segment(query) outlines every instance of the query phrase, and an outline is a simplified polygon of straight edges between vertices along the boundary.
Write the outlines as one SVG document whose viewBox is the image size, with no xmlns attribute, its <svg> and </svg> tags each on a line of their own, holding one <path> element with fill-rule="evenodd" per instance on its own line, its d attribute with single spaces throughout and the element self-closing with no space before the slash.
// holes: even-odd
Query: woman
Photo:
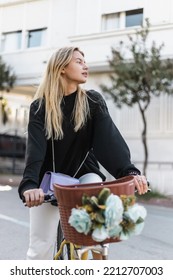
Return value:
<svg viewBox="0 0 173 280">
<path fill-rule="evenodd" d="M 93 90 L 85 91 L 78 86 L 86 82 L 88 75 L 88 68 L 85 61 L 83 52 L 75 47 L 66 47 L 60 49 L 53 54 L 48 63 L 45 75 L 36 93 L 35 98 L 30 108 L 30 114 L 28 128 L 28 139 L 26 155 L 26 165 L 21 183 L 19 187 L 19 194 L 21 198 L 25 198 L 26 204 L 30 208 L 30 244 L 26 259 L 52 259 L 54 244 L 59 216 L 57 208 L 50 205 L 45 204 L 40 207 L 32 207 L 43 204 L 44 194 L 42 190 L 39 186 L 42 178 L 45 172 L 52 169 L 52 136 L 54 140 L 55 163 L 56 171 L 78 178 L 85 174 L 94 173 L 96 178 L 92 181 L 105 180 L 104 175 L 100 172 L 98 162 L 115 178 L 119 178 L 128 175 L 135 175 L 136 188 L 140 194 L 144 194 L 147 190 L 147 182 L 145 177 L 140 175 L 140 171 L 131 163 L 129 149 L 123 138 L 110 117 L 105 101 L 99 93 Z"/>
</svg>

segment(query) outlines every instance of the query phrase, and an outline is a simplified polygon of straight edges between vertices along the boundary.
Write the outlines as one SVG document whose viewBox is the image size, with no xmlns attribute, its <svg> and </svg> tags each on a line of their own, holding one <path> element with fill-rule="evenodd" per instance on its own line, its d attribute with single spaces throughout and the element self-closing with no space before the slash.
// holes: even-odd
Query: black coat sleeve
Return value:
<svg viewBox="0 0 173 280">
<path fill-rule="evenodd" d="M 46 151 L 47 143 L 44 127 L 44 119 L 45 111 L 43 102 L 41 106 L 38 111 L 38 105 L 39 107 L 38 99 L 31 104 L 30 109 L 28 128 L 28 135 L 26 151 L 26 163 L 22 181 L 21 181 L 18 189 L 20 197 L 22 198 L 22 195 L 25 190 L 37 188 L 39 187 L 39 176 L 41 167 L 43 163 Z"/>
<path fill-rule="evenodd" d="M 124 139 L 118 129 L 115 125 L 108 111 L 107 105 L 101 95 L 99 95 L 99 100 L 97 103 L 97 108 L 95 111 L 94 115 L 93 138 L 93 147 L 94 153 L 96 157 L 100 163 L 110 174 L 116 178 L 119 178 L 130 174 L 131 173 L 135 174 L 140 174 L 140 172 L 131 162 L 131 158 L 129 149 Z"/>
</svg>

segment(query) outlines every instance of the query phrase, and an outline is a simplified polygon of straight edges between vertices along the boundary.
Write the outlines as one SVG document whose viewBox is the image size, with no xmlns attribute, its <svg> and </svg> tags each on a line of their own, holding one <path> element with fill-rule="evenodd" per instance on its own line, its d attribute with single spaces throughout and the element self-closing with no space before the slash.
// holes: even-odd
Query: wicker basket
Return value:
<svg viewBox="0 0 173 280">
<path fill-rule="evenodd" d="M 78 185 L 62 186 L 55 184 L 54 189 L 55 195 L 58 201 L 59 208 L 60 214 L 60 218 L 63 232 L 65 239 L 77 245 L 89 246 L 97 244 L 99 243 L 92 239 L 90 235 L 86 235 L 82 233 L 78 233 L 68 222 L 69 218 L 71 214 L 71 209 L 81 205 L 82 200 L 82 196 L 84 193 L 90 196 L 94 195 L 97 196 L 102 188 L 106 187 L 110 189 L 112 193 L 119 196 L 122 195 L 134 195 L 135 188 L 134 177 L 132 176 L 127 176 L 120 179 L 108 182 L 95 183 L 91 184 L 82 184 Z M 102 243 L 109 243 L 121 241 L 119 239 L 111 238 L 103 241 Z"/>
</svg>

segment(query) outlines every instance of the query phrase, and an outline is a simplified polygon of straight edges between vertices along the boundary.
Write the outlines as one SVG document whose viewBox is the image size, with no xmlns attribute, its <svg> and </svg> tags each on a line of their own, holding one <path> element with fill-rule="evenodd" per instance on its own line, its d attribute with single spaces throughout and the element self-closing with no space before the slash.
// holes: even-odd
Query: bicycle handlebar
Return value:
<svg viewBox="0 0 173 280">
<path fill-rule="evenodd" d="M 57 200 L 53 193 L 51 194 L 45 194 L 44 199 L 44 203 L 50 203 L 56 206 L 58 205 L 57 202 Z"/>
<path fill-rule="evenodd" d="M 44 195 L 44 199 L 43 203 L 50 203 L 55 206 L 58 206 L 58 203 L 56 198 L 53 193 L 51 194 L 46 194 Z M 148 188 L 148 191 L 146 192 L 151 192 L 152 191 L 151 188 Z M 22 200 L 25 205 L 25 199 L 24 196 Z M 135 194 L 137 191 L 137 189 L 135 189 Z M 146 183 L 148 183 L 148 187 L 149 186 L 149 182 Z"/>
<path fill-rule="evenodd" d="M 57 206 L 58 204 L 57 205 L 57 200 L 55 196 L 53 195 L 55 194 L 46 194 L 44 195 L 44 199 L 43 203 L 51 203 L 53 205 Z M 25 202 L 26 204 L 25 198 L 24 196 L 22 200 L 26 207 L 26 205 Z"/>
</svg>

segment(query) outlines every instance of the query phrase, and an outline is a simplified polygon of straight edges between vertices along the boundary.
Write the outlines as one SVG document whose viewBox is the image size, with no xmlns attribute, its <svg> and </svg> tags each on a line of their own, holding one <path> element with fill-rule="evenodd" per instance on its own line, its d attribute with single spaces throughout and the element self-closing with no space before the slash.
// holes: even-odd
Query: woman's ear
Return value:
<svg viewBox="0 0 173 280">
<path fill-rule="evenodd" d="M 61 74 L 64 74 L 65 73 L 65 69 L 62 69 Z"/>
</svg>

